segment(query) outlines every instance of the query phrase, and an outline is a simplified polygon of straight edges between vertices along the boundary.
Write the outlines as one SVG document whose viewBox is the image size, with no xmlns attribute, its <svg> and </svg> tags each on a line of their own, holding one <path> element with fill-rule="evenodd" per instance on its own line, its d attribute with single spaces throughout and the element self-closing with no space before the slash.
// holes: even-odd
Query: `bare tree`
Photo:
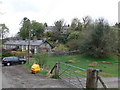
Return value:
<svg viewBox="0 0 120 90">
<path fill-rule="evenodd" d="M 90 16 L 86 16 L 82 18 L 84 19 L 83 20 L 84 28 L 88 28 L 87 27 L 91 22 L 92 20 Z"/>
<path fill-rule="evenodd" d="M 0 24 L 0 35 L 1 39 L 2 39 L 6 38 L 8 33 L 9 33 L 9 30 L 5 24 Z"/>
<path fill-rule="evenodd" d="M 53 24 L 55 24 L 55 29 L 54 27 L 55 31 L 60 32 L 64 29 L 63 28 L 64 20 L 60 20 L 58 21 L 57 21 Z"/>
</svg>

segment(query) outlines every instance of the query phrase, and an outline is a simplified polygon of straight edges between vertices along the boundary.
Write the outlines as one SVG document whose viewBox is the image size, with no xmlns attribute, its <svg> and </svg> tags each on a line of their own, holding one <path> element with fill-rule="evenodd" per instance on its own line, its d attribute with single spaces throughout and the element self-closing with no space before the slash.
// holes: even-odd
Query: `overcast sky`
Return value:
<svg viewBox="0 0 120 90">
<path fill-rule="evenodd" d="M 56 20 L 63 19 L 65 20 L 66 24 L 70 23 L 72 19 L 76 17 L 82 20 L 82 17 L 87 16 L 87 15 L 92 17 L 93 19 L 97 19 L 101 17 L 105 18 L 111 25 L 116 24 L 114 23 L 118 22 L 118 1 L 120 0 L 0 0 L 0 23 L 5 23 L 6 25 L 10 30 L 10 34 L 9 36 L 15 35 L 19 30 L 20 26 L 19 24 L 24 17 L 28 17 L 31 20 L 35 20 L 42 23 L 47 22 L 48 25 L 54 25 L 54 23 Z"/>
</svg>

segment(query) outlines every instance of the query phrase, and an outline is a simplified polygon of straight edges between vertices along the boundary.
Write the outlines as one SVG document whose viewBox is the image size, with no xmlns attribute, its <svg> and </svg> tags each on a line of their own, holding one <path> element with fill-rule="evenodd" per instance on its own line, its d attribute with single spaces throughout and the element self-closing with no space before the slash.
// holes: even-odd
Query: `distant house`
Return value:
<svg viewBox="0 0 120 90">
<path fill-rule="evenodd" d="M 56 27 L 54 26 L 49 26 L 45 27 L 44 33 L 48 32 L 52 32 L 56 30 Z M 69 28 L 69 26 L 63 26 L 62 28 L 62 32 L 60 33 L 65 33 Z"/>
<path fill-rule="evenodd" d="M 45 28 L 44 33 L 49 32 L 55 31 L 53 30 L 54 26 L 48 26 L 46 27 Z"/>
<path fill-rule="evenodd" d="M 48 41 L 38 40 L 30 40 L 30 50 L 33 50 L 35 52 L 33 53 L 44 52 L 51 52 L 51 49 L 52 47 Z M 17 48 L 21 48 L 22 50 L 23 51 L 28 50 L 28 41 L 26 40 L 9 40 L 11 41 L 6 41 L 3 46 L 4 49 L 13 49 L 17 47 Z"/>
</svg>

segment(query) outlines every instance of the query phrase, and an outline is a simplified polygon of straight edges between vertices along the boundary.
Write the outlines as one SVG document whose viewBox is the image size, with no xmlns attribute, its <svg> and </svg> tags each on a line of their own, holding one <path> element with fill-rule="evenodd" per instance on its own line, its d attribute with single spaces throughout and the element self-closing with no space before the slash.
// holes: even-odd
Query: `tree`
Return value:
<svg viewBox="0 0 120 90">
<path fill-rule="evenodd" d="M 82 31 L 82 24 L 78 18 L 74 18 L 71 23 L 71 25 L 69 31 Z"/>
<path fill-rule="evenodd" d="M 109 42 L 111 42 L 110 37 L 111 39 L 110 32 L 110 26 L 103 20 L 105 19 L 99 19 L 99 21 L 98 19 L 94 25 L 94 27 L 92 33 L 90 35 L 83 43 L 80 50 L 84 52 L 85 54 L 90 55 L 96 57 L 103 57 L 109 54 L 111 49 L 110 50 L 110 46 L 111 46 Z"/>
<path fill-rule="evenodd" d="M 51 34 L 51 37 L 53 41 L 57 41 L 58 39 L 58 43 L 59 41 L 60 43 L 63 38 L 62 39 L 63 34 L 62 36 L 64 22 L 63 20 L 59 20 L 54 23 L 55 25 L 53 29 L 54 30 Z"/>
<path fill-rule="evenodd" d="M 22 27 L 20 28 L 20 32 L 18 32 L 19 36 L 23 38 L 21 39 L 25 39 L 24 40 L 29 38 L 29 33 L 30 33 L 32 29 L 31 30 L 31 25 L 30 20 L 26 17 L 24 17 L 22 21 Z"/>
<path fill-rule="evenodd" d="M 43 34 L 45 26 L 41 23 L 37 22 L 36 22 L 34 19 L 31 23 L 30 20 L 25 17 L 24 19 L 23 17 L 22 23 L 22 27 L 20 28 L 20 32 L 18 32 L 19 36 L 23 38 L 21 39 L 28 39 L 29 37 L 29 33 L 32 40 L 35 36 L 38 40 L 39 39 L 43 37 Z"/>
<path fill-rule="evenodd" d="M 9 33 L 9 30 L 5 24 L 0 24 L 0 36 L 2 39 L 6 38 L 8 33 Z"/>
<path fill-rule="evenodd" d="M 68 42 L 66 44 L 70 51 L 71 50 L 79 50 L 81 42 L 84 38 L 84 37 L 83 33 L 78 31 L 73 31 L 75 32 L 71 32 L 68 37 L 67 40 Z"/>
<path fill-rule="evenodd" d="M 44 23 L 44 26 L 47 27 L 48 26 L 47 23 Z"/>
<path fill-rule="evenodd" d="M 81 35 L 80 33 L 81 32 L 75 31 L 71 33 L 70 33 L 67 39 L 69 40 L 67 41 L 74 39 L 79 39 Z"/>
<path fill-rule="evenodd" d="M 75 50 L 79 50 L 80 46 L 80 39 L 73 39 L 69 41 L 66 43 L 66 45 L 69 49 L 71 51 Z"/>
<path fill-rule="evenodd" d="M 34 38 L 36 36 L 37 39 L 40 39 L 40 36 L 42 39 L 43 35 L 43 34 L 45 26 L 41 23 L 34 21 L 32 21 L 32 27 L 31 25 L 32 29 L 31 34 L 32 34 L 32 38 Z"/>
<path fill-rule="evenodd" d="M 63 29 L 64 20 L 59 20 L 54 23 L 55 25 L 54 30 L 60 33 Z"/>
<path fill-rule="evenodd" d="M 91 17 L 90 16 L 86 16 L 84 17 L 83 18 L 83 28 L 85 29 L 90 26 L 90 25 L 92 21 Z"/>
<path fill-rule="evenodd" d="M 115 28 L 118 28 L 119 30 L 114 30 L 118 33 L 116 33 L 117 41 L 117 47 L 116 45 L 119 55 L 120 53 L 120 46 L 119 48 L 120 43 L 120 23 L 116 23 L 115 26 Z"/>
</svg>

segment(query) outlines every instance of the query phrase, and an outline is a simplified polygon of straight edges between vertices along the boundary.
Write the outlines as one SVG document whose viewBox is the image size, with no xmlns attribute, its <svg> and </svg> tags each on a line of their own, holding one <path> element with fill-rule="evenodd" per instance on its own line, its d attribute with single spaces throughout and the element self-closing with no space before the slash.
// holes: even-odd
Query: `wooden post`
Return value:
<svg viewBox="0 0 120 90">
<path fill-rule="evenodd" d="M 55 78 L 57 78 L 58 80 L 59 76 L 59 64 L 61 64 L 57 62 L 55 68 Z"/>
<path fill-rule="evenodd" d="M 96 90 L 97 89 L 98 75 L 98 71 L 96 69 L 90 68 L 87 70 L 87 76 L 86 85 L 86 89 L 90 89 L 91 87 L 92 90 Z"/>
<path fill-rule="evenodd" d="M 100 76 L 98 76 L 99 81 L 100 81 L 103 86 L 105 90 L 108 88 L 102 80 Z"/>
<path fill-rule="evenodd" d="M 53 71 L 56 67 L 56 63 L 52 69 L 51 69 L 50 73 L 52 74 Z"/>
</svg>

